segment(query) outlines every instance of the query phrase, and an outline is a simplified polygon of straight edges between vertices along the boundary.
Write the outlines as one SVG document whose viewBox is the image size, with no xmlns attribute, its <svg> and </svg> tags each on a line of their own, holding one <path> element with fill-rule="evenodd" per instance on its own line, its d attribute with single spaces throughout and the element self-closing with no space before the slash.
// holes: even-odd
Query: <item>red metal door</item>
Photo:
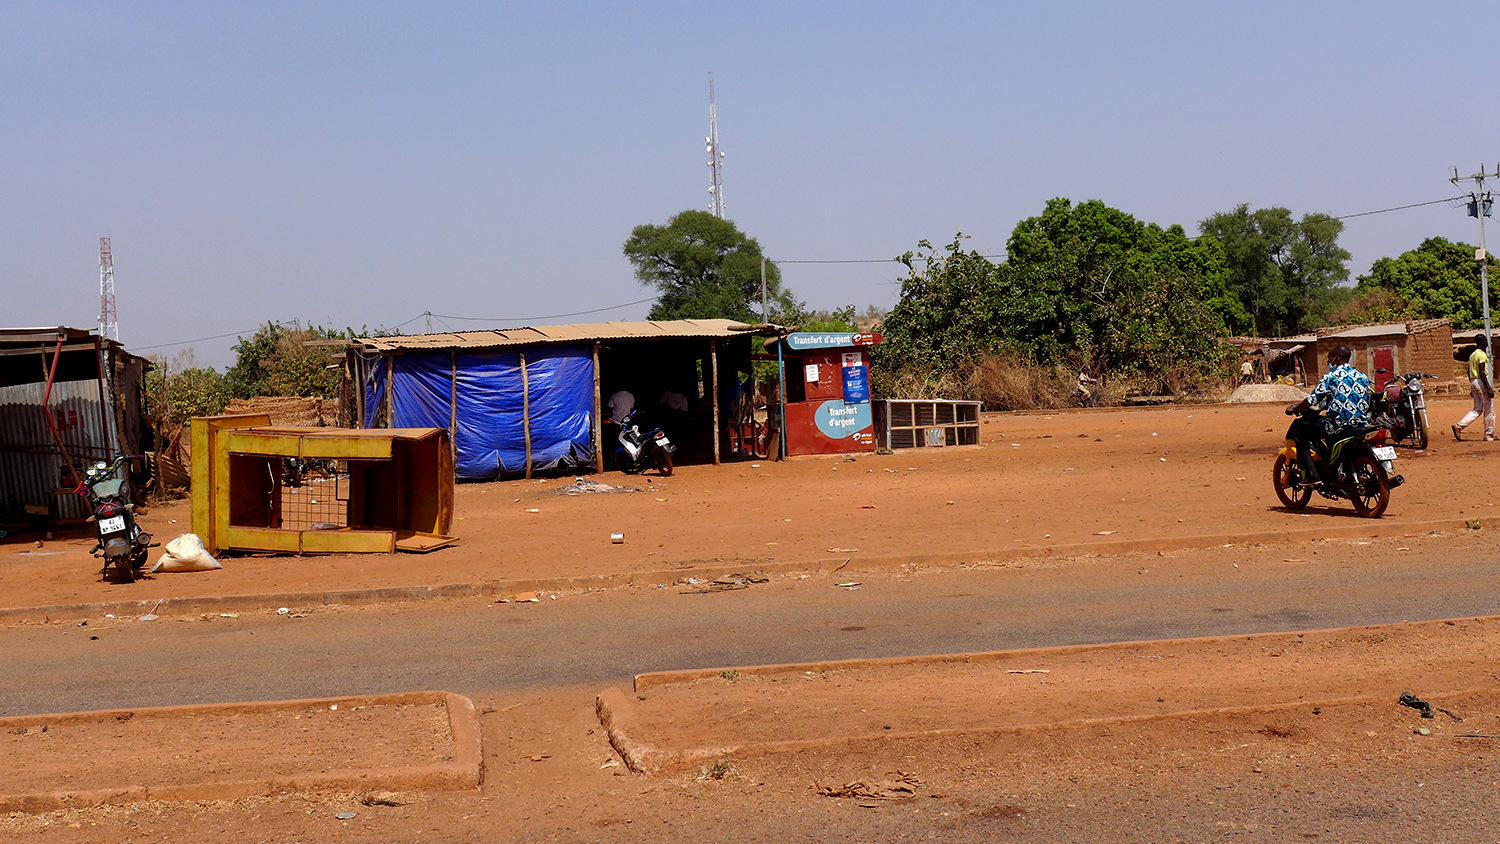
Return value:
<svg viewBox="0 0 1500 844">
<path fill-rule="evenodd" d="M 1395 377 L 1395 352 L 1394 347 L 1379 347 L 1371 350 L 1372 366 L 1370 374 L 1376 390 L 1383 390 L 1387 383 Z"/>
</svg>

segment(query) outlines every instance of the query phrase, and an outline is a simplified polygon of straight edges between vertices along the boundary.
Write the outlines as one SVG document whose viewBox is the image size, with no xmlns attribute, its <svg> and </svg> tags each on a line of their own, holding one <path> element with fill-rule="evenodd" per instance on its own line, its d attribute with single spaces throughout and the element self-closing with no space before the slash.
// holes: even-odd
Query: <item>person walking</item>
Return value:
<svg viewBox="0 0 1500 844">
<path fill-rule="evenodd" d="M 1482 416 L 1484 420 L 1484 441 L 1490 442 L 1495 440 L 1495 412 L 1493 406 L 1494 391 L 1487 372 L 1488 356 L 1488 342 L 1485 336 L 1481 334 L 1476 339 L 1476 347 L 1468 359 L 1468 374 L 1470 381 L 1473 408 L 1459 422 L 1451 427 L 1455 440 L 1462 441 L 1461 433 L 1470 424 Z"/>
</svg>

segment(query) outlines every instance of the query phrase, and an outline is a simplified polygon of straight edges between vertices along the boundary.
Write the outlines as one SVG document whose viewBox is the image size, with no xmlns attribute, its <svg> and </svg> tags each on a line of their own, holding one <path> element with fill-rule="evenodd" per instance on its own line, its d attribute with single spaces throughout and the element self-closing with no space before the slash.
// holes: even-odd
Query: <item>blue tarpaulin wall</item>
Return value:
<svg viewBox="0 0 1500 844">
<path fill-rule="evenodd" d="M 568 469 L 594 463 L 593 428 L 594 367 L 591 348 L 574 346 L 545 346 L 526 349 L 527 398 L 523 399 L 519 351 L 498 351 L 409 353 L 386 358 L 394 367 L 391 375 L 392 427 L 447 427 L 455 421 L 456 477 L 461 480 L 485 480 L 522 474 L 526 467 L 524 416 L 528 398 L 533 470 Z M 383 366 L 376 369 L 379 376 L 365 386 L 367 409 L 376 407 L 384 388 Z M 367 427 L 373 418 L 372 409 L 365 414 Z"/>
</svg>

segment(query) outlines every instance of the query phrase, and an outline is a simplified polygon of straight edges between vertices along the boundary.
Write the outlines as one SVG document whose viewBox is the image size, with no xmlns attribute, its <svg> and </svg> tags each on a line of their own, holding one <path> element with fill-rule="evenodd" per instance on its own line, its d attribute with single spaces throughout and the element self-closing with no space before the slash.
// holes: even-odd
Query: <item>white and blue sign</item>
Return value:
<svg viewBox="0 0 1500 844">
<path fill-rule="evenodd" d="M 796 351 L 818 349 L 872 345 L 880 342 L 882 336 L 878 333 L 824 332 L 794 332 L 786 335 L 786 343 L 789 348 Z"/>
<path fill-rule="evenodd" d="M 815 423 L 819 431 L 831 439 L 842 439 L 850 437 L 872 426 L 874 423 L 869 402 L 849 403 L 837 400 L 830 400 L 820 404 L 815 413 Z"/>
<path fill-rule="evenodd" d="M 870 397 L 868 371 L 864 364 L 862 355 L 858 352 L 844 353 L 842 363 L 842 374 L 843 398 L 846 403 L 869 403 Z"/>
</svg>

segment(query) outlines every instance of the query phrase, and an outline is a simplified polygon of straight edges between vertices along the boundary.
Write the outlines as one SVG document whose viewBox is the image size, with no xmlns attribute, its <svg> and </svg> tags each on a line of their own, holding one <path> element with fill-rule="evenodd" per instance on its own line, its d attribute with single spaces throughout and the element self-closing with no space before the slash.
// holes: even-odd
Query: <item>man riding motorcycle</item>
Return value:
<svg viewBox="0 0 1500 844">
<path fill-rule="evenodd" d="M 1315 407 L 1324 411 L 1321 429 L 1302 419 L 1292 425 L 1302 479 L 1298 486 L 1318 486 L 1321 482 L 1311 455 L 1310 443 L 1325 438 L 1333 439 L 1352 430 L 1370 427 L 1370 400 L 1373 384 L 1370 378 L 1350 365 L 1352 350 L 1348 345 L 1340 344 L 1331 349 L 1327 357 L 1328 371 L 1305 399 L 1285 408 L 1286 414 L 1295 416 L 1306 408 Z"/>
</svg>

